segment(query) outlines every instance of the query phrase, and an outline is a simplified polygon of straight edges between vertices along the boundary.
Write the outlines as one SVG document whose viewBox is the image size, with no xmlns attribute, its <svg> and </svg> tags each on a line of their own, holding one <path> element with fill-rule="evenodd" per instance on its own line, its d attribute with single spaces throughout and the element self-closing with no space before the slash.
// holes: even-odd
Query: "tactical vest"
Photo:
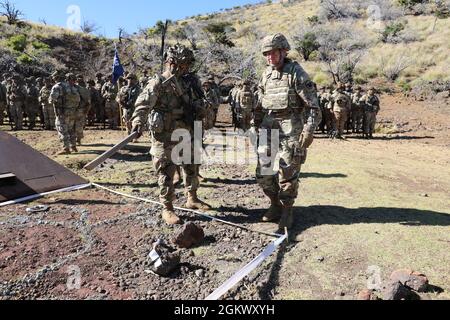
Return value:
<svg viewBox="0 0 450 320">
<path fill-rule="evenodd" d="M 80 105 L 83 110 L 86 111 L 89 106 L 91 102 L 91 98 L 90 91 L 86 88 L 82 86 L 78 86 L 78 88 L 80 96 L 81 102 L 80 100 Z"/>
<path fill-rule="evenodd" d="M 80 94 L 77 88 L 74 86 L 67 85 L 64 89 L 65 98 L 64 101 L 65 105 L 64 106 L 66 109 L 75 110 L 79 107 L 81 100 Z"/>
<path fill-rule="evenodd" d="M 253 108 L 253 96 L 252 92 L 248 91 L 241 91 L 240 95 L 240 99 L 239 104 L 240 102 L 240 107 L 245 110 L 252 110 Z"/>
<path fill-rule="evenodd" d="M 293 109 L 301 108 L 302 104 L 299 97 L 296 92 L 294 86 L 294 79 L 297 63 L 293 62 L 290 62 L 285 64 L 281 73 L 281 78 L 273 79 L 271 77 L 279 71 L 273 70 L 270 72 L 266 72 L 266 77 L 263 81 L 264 95 L 262 98 L 262 108 L 268 110 L 285 110 L 290 108 Z"/>
<path fill-rule="evenodd" d="M 335 96 L 334 111 L 351 111 L 349 110 L 348 109 L 348 104 L 349 100 L 348 96 L 343 93 L 339 93 Z"/>
<path fill-rule="evenodd" d="M 365 100 L 366 101 L 365 106 L 365 111 L 368 112 L 377 112 L 378 110 L 379 101 L 377 97 L 375 96 L 369 97 L 371 96 L 367 96 Z"/>
</svg>

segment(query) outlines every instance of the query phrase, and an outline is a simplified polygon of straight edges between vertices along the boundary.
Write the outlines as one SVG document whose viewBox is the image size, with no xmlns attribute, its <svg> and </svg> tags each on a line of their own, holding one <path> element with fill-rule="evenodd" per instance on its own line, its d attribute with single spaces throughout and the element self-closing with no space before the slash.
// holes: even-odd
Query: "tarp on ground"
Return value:
<svg viewBox="0 0 450 320">
<path fill-rule="evenodd" d="M 25 197 L 88 183 L 87 181 L 19 140 L 8 133 L 0 131 L 0 203 Z"/>
</svg>

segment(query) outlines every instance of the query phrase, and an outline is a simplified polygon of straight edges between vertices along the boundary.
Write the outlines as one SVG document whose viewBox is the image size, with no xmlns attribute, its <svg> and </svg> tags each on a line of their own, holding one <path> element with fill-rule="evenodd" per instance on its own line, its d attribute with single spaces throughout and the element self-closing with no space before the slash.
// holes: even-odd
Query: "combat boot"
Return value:
<svg viewBox="0 0 450 320">
<path fill-rule="evenodd" d="M 284 231 L 286 227 L 288 230 L 292 228 L 293 224 L 293 207 L 291 206 L 283 206 L 282 211 L 281 219 L 279 225 L 279 229 L 282 231 Z"/>
<path fill-rule="evenodd" d="M 78 153 L 78 150 L 76 146 L 72 146 L 71 148 L 72 152 L 77 153 Z"/>
<path fill-rule="evenodd" d="M 169 225 L 174 225 L 181 224 L 182 222 L 180 218 L 175 214 L 173 204 L 169 203 L 171 204 L 166 204 L 164 209 L 162 215 L 163 220 Z"/>
<path fill-rule="evenodd" d="M 269 197 L 271 201 L 271 205 L 269 209 L 264 215 L 262 219 L 262 222 L 276 222 L 280 220 L 282 211 L 282 205 L 279 200 L 279 196 L 269 196 Z"/>
<path fill-rule="evenodd" d="M 60 152 L 56 154 L 59 155 L 67 155 L 71 154 L 71 152 L 69 148 L 65 148 Z"/>
<path fill-rule="evenodd" d="M 186 208 L 194 210 L 211 210 L 211 206 L 198 199 L 197 192 L 195 191 L 189 191 L 187 197 L 188 197 L 187 202 L 185 206 Z"/>
</svg>

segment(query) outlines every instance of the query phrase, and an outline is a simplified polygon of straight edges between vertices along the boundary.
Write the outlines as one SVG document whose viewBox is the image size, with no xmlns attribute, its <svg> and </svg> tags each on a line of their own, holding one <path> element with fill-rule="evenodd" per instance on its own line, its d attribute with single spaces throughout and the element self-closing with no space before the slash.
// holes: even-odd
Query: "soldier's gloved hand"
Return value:
<svg viewBox="0 0 450 320">
<path fill-rule="evenodd" d="M 309 148 L 312 144 L 314 140 L 314 135 L 313 133 L 303 132 L 300 138 L 300 147 L 305 150 Z"/>
<path fill-rule="evenodd" d="M 136 138 L 137 139 L 138 139 L 142 136 L 143 132 L 143 130 L 142 125 L 135 123 L 137 124 L 133 124 L 132 130 L 132 134 L 133 133 L 137 132 L 138 134 Z"/>
</svg>

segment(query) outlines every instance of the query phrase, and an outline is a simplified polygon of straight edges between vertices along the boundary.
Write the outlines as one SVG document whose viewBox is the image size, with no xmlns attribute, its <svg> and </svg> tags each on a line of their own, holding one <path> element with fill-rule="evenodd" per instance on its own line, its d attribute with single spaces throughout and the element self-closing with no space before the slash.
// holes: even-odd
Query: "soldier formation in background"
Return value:
<svg viewBox="0 0 450 320">
<path fill-rule="evenodd" d="M 162 217 L 167 224 L 178 224 L 182 221 L 174 212 L 175 189 L 174 176 L 183 172 L 187 200 L 186 207 L 190 209 L 210 210 L 210 206 L 200 200 L 197 195 L 200 183 L 199 165 L 192 160 L 189 164 L 172 159 L 172 151 L 178 143 L 171 141 L 172 133 L 178 129 L 185 129 L 194 135 L 194 124 L 197 120 L 203 123 L 203 132 L 216 126 L 218 112 L 220 104 L 227 103 L 231 106 L 234 127 L 245 132 L 256 132 L 267 131 L 268 140 L 265 146 L 259 142 L 256 178 L 264 193 L 271 201 L 270 207 L 263 217 L 263 222 L 279 222 L 280 229 L 293 227 L 293 206 L 298 195 L 300 171 L 307 158 L 307 152 L 314 139 L 316 129 L 334 139 L 342 139 L 345 133 L 362 133 L 367 140 L 373 138 L 377 115 L 380 110 L 380 101 L 371 87 L 365 95 L 361 87 L 353 89 L 352 84 L 339 83 L 334 91 L 332 87 L 323 87 L 319 93 L 316 85 L 300 65 L 287 57 L 290 46 L 283 34 L 275 34 L 263 39 L 262 50 L 268 66 L 257 86 L 248 79 L 240 80 L 230 91 L 227 100 L 222 95 L 221 89 L 212 75 L 202 82 L 191 70 L 195 59 L 192 51 L 181 45 L 171 46 L 165 56 L 165 72 L 150 78 L 146 72 L 139 78 L 133 74 L 126 73 L 117 84 L 112 82 L 112 77 L 97 73 L 94 80 L 86 80 L 82 75 L 54 73 L 48 78 L 24 78 L 17 74 L 0 77 L 0 125 L 5 125 L 5 112 L 12 130 L 34 129 L 39 122 L 44 130 L 56 130 L 62 144 L 61 155 L 79 152 L 76 145 L 81 145 L 86 125 L 115 130 L 120 128 L 142 135 L 147 129 L 151 134 L 153 164 L 159 177 L 160 199 L 164 206 Z M 275 129 L 280 133 L 278 145 L 279 169 L 273 170 L 260 156 L 275 155 L 272 149 L 271 133 Z M 192 141 L 192 157 L 197 153 Z M 260 155 L 263 146 L 266 153 Z"/>
<path fill-rule="evenodd" d="M 365 96 L 361 87 L 357 87 L 354 91 L 351 84 L 345 84 L 339 83 L 335 91 L 330 87 L 324 87 L 319 95 L 320 106 L 323 114 L 323 120 L 319 127 L 322 132 L 327 134 L 332 138 L 339 139 L 343 139 L 344 132 L 358 134 L 362 134 L 365 139 L 373 139 L 373 135 L 375 131 L 376 117 L 380 110 L 380 99 L 376 96 L 374 88 L 370 88 Z"/>
</svg>

